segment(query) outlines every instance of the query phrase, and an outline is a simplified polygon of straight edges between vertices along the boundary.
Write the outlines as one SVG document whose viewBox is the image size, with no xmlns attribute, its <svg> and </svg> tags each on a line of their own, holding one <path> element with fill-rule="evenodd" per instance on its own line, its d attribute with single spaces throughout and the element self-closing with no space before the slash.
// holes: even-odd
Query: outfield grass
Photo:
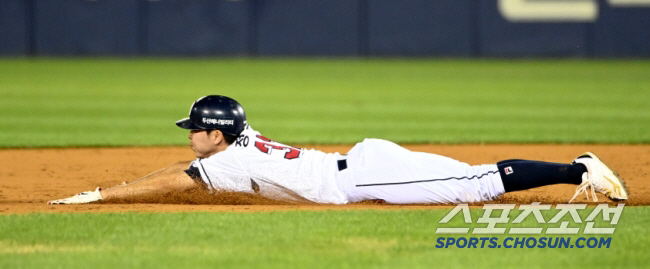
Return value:
<svg viewBox="0 0 650 269">
<path fill-rule="evenodd" d="M 3 216 L 0 225 L 0 268 L 269 268 L 523 268 L 646 268 L 650 260 L 647 254 L 648 231 L 647 224 L 650 220 L 650 207 L 627 207 L 616 226 L 600 222 L 595 226 L 616 228 L 614 235 L 603 236 L 612 238 L 609 248 L 535 248 L 531 249 L 481 248 L 436 248 L 437 238 L 444 235 L 434 234 L 438 223 L 450 210 L 374 211 L 302 211 L 259 213 L 188 213 L 154 214 L 131 213 L 115 214 L 36 214 Z M 521 227 L 559 227 L 559 223 L 540 226 L 534 223 L 531 215 Z M 457 215 L 448 226 L 463 226 L 461 215 Z M 483 212 L 473 210 L 473 219 L 477 219 Z M 556 212 L 552 211 L 545 215 L 547 222 Z M 573 235 L 573 241 L 579 237 L 592 235 Z M 581 227 L 571 222 L 570 227 Z M 511 221 L 518 215 L 513 212 Z M 475 224 L 477 228 L 487 224 Z M 563 220 L 571 221 L 566 215 Z M 487 235 L 467 235 L 478 237 Z"/>
<path fill-rule="evenodd" d="M 245 106 L 251 125 L 272 139 L 288 143 L 355 143 L 367 137 L 377 137 L 404 143 L 486 143 L 509 142 L 610 143 L 650 143 L 650 61 L 638 60 L 521 60 L 353 59 L 6 59 L 0 59 L 0 147 L 42 147 L 145 145 L 187 145 L 186 132 L 175 127 L 174 121 L 187 115 L 191 101 L 206 94 L 224 94 L 238 99 Z"/>
</svg>

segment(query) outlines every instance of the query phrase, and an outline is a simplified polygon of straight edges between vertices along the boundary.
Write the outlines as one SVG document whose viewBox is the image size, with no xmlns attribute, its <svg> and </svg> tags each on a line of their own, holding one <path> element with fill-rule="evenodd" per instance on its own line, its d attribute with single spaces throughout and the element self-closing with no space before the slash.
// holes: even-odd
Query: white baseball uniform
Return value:
<svg viewBox="0 0 650 269">
<path fill-rule="evenodd" d="M 428 153 L 412 152 L 391 142 L 378 139 L 367 139 L 356 145 L 345 155 L 290 147 L 267 139 L 248 125 L 239 138 L 225 150 L 206 158 L 199 158 L 190 165 L 198 170 L 202 181 L 211 189 L 236 192 L 257 193 L 268 198 L 293 201 L 309 201 L 319 203 L 342 204 L 371 199 L 380 199 L 390 203 L 454 203 L 488 201 L 506 193 L 496 165 L 473 166 L 445 157 Z"/>
</svg>

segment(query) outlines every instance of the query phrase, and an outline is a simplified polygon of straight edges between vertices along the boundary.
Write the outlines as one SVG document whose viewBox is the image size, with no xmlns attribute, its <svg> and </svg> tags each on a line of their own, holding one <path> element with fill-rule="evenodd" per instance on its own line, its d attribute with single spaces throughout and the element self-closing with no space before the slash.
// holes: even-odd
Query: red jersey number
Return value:
<svg viewBox="0 0 650 269">
<path fill-rule="evenodd" d="M 255 147 L 264 153 L 269 154 L 274 150 L 286 151 L 284 158 L 287 159 L 294 159 L 299 157 L 301 153 L 301 150 L 296 148 L 280 144 L 260 135 L 256 137 L 264 141 L 255 141 Z"/>
</svg>

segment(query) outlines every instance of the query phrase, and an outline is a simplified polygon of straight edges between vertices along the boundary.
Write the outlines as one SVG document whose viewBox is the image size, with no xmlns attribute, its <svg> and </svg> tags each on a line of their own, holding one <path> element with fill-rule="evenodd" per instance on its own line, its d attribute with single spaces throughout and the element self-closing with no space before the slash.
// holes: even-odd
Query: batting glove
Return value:
<svg viewBox="0 0 650 269">
<path fill-rule="evenodd" d="M 63 199 L 49 201 L 48 204 L 82 204 L 89 203 L 97 201 L 102 200 L 103 198 L 100 193 L 101 188 L 98 187 L 95 191 L 85 191 L 71 197 Z"/>
</svg>

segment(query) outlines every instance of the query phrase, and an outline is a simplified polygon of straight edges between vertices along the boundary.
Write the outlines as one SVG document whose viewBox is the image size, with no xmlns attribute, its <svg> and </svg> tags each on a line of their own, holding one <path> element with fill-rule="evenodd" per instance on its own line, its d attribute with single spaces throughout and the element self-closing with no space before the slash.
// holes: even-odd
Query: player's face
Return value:
<svg viewBox="0 0 650 269">
<path fill-rule="evenodd" d="M 218 149 L 215 143 L 215 130 L 209 134 L 206 130 L 192 130 L 189 134 L 190 144 L 191 148 L 194 152 L 196 157 L 201 158 L 206 158 L 218 152 Z"/>
</svg>

